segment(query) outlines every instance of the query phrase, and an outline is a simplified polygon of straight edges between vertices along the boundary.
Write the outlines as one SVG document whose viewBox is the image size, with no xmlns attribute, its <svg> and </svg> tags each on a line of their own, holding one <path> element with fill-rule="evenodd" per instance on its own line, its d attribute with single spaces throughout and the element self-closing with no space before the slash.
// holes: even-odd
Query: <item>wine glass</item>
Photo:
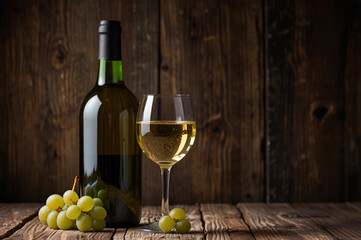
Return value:
<svg viewBox="0 0 361 240">
<path fill-rule="evenodd" d="M 137 116 L 136 129 L 136 134 L 139 145 L 146 156 L 154 162 L 159 165 L 161 172 L 162 195 L 161 210 L 162 215 L 169 215 L 169 183 L 170 171 L 173 165 L 180 161 L 188 152 L 195 140 L 196 130 L 196 123 L 194 119 L 191 101 L 191 96 L 187 94 L 159 94 L 157 95 L 144 95 L 140 103 Z M 145 232 L 162 232 L 158 226 L 158 220 L 155 223 L 139 227 L 138 230 Z"/>
</svg>

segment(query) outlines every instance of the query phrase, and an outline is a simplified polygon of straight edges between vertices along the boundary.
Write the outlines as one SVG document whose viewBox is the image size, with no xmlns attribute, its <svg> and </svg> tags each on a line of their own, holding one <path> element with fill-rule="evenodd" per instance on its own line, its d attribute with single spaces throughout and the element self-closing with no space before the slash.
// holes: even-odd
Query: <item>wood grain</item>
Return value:
<svg viewBox="0 0 361 240">
<path fill-rule="evenodd" d="M 8 239 L 8 240 L 12 240 L 12 239 L 16 240 L 25 239 L 51 239 L 51 238 L 56 232 L 56 230 L 53 230 L 41 223 L 39 219 L 35 218 L 30 221 L 26 223 L 23 227 L 11 235 Z"/>
<path fill-rule="evenodd" d="M 359 43 L 361 42 L 361 3 L 358 1 L 349 1 L 348 8 L 347 30 L 348 34 L 346 35 L 347 47 L 347 55 L 345 63 L 345 113 L 345 148 L 344 152 L 345 166 L 345 201 L 361 201 L 361 129 L 360 125 L 361 121 L 361 80 L 361 71 L 359 64 L 361 61 L 361 48 Z"/>
<path fill-rule="evenodd" d="M 48 239 L 61 240 L 84 239 L 88 240 L 93 239 L 100 239 L 104 240 L 111 239 L 115 229 L 106 228 L 101 232 L 86 232 L 84 233 L 77 230 L 65 230 L 67 231 L 59 230 L 54 230 L 42 224 L 38 218 L 34 218 L 34 219 L 26 223 L 24 226 L 9 237 L 9 240 L 12 239 L 16 240 L 17 239 Z"/>
<path fill-rule="evenodd" d="M 2 184 L 7 183 L 0 195 L 0 200 L 33 201 L 44 200 L 46 195 L 66 187 L 67 181 L 58 180 L 68 178 L 70 182 L 77 170 L 77 163 L 71 160 L 76 159 L 77 145 L 75 128 L 69 126 L 77 124 L 76 88 L 71 85 L 69 74 L 72 74 L 70 65 L 76 59 L 69 55 L 70 46 L 66 36 L 69 29 L 67 25 L 62 23 L 66 22 L 68 8 L 63 0 L 51 6 L 46 2 L 41 8 L 33 1 L 25 3 L 18 1 L 14 1 L 4 6 L 6 10 L 1 16 L 2 26 L 6 33 L 0 37 L 2 46 L 1 50 L 2 60 L 1 64 L 6 66 L 2 71 L 1 89 L 2 115 L 6 120 L 0 131 L 8 133 L 0 136 L 1 147 L 4 157 L 0 158 L 1 163 L 5 166 Z M 75 50 L 74 55 L 80 50 Z"/>
<path fill-rule="evenodd" d="M 36 215 L 38 210 L 41 206 L 40 204 L 32 203 L 0 203 L 0 238 L 8 237 L 9 236 L 18 229 L 20 228 L 28 221 Z"/>
<path fill-rule="evenodd" d="M 192 94 L 194 111 L 197 124 L 197 134 L 195 144 L 185 158 L 174 166 L 171 177 L 170 201 L 175 203 L 215 202 L 260 201 L 264 200 L 264 164 L 262 152 L 262 145 L 264 120 L 263 111 L 263 70 L 262 1 L 164 1 L 160 1 L 161 49 L 160 87 L 162 93 L 188 93 Z"/>
<path fill-rule="evenodd" d="M 345 19 L 347 15 L 346 3 L 338 1 L 289 1 L 267 0 L 265 9 L 267 26 L 266 34 L 267 38 L 266 59 L 267 72 L 266 81 L 267 141 L 269 169 L 269 193 L 271 201 L 344 201 L 344 163 L 343 159 L 344 149 L 344 119 L 345 115 L 344 100 L 344 63 L 346 54 L 345 47 Z"/>
<path fill-rule="evenodd" d="M 298 212 L 293 209 L 289 204 L 277 203 L 270 204 L 252 203 L 245 204 L 239 204 L 237 205 L 241 212 L 245 221 L 252 231 L 253 235 L 256 239 L 335 239 L 332 235 L 320 228 L 316 227 L 310 218 L 299 216 Z"/>
<path fill-rule="evenodd" d="M 89 231 L 91 232 L 81 232 L 78 230 L 68 230 L 64 231 L 62 230 L 55 230 L 47 229 L 47 231 L 55 232 L 55 233 L 51 235 L 51 239 L 60 240 L 69 240 L 78 239 L 91 240 L 95 239 L 108 240 L 113 239 L 112 236 L 114 235 L 115 229 L 111 228 L 105 228 L 103 231 L 99 232 Z"/>
<path fill-rule="evenodd" d="M 354 208 L 355 209 L 361 213 L 361 202 L 352 202 L 354 203 L 347 202 L 346 205 L 347 205 Z"/>
<path fill-rule="evenodd" d="M 245 234 L 241 232 L 242 233 L 236 232 L 215 232 L 211 232 L 207 234 L 206 239 L 209 240 L 231 240 L 235 239 L 238 240 L 251 239 L 255 239 L 251 236 L 253 235 L 247 236 L 245 236 Z"/>
<path fill-rule="evenodd" d="M 241 214 L 235 206 L 228 204 L 201 204 L 201 208 L 202 218 L 204 222 L 204 231 L 206 235 L 207 239 L 254 239 L 249 228 L 245 223 L 241 217 Z"/>
<path fill-rule="evenodd" d="M 297 213 L 302 216 L 308 218 L 313 222 L 315 226 L 326 231 L 336 239 L 356 239 L 360 238 L 361 234 L 361 224 L 360 211 L 356 211 L 353 207 L 342 204 L 319 204 L 294 204 L 293 206 Z"/>
</svg>

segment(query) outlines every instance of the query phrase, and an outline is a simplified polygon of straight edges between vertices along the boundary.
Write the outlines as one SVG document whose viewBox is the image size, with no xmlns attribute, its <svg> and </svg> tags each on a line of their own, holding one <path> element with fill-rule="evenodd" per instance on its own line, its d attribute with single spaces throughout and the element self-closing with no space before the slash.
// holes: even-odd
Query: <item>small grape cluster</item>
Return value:
<svg viewBox="0 0 361 240">
<path fill-rule="evenodd" d="M 88 196 L 84 196 L 79 199 L 78 195 L 74 190 L 78 177 L 76 177 L 74 181 L 73 190 L 67 190 L 63 195 L 63 197 L 57 194 L 54 194 L 48 197 L 46 201 L 46 205 L 40 209 L 38 214 L 41 222 L 53 229 L 59 229 L 66 230 L 76 228 L 83 232 L 89 231 L 91 228 L 95 231 L 102 231 L 105 227 L 106 224 L 105 219 L 107 213 L 103 206 L 103 201 L 99 198 L 92 198 Z"/>
<path fill-rule="evenodd" d="M 162 216 L 160 220 L 159 221 L 159 227 L 165 232 L 171 232 L 173 228 L 175 228 L 177 233 L 187 233 L 191 229 L 191 225 L 189 221 L 185 219 L 186 215 L 184 210 L 180 208 L 173 208 L 169 213 L 169 215 Z"/>
</svg>

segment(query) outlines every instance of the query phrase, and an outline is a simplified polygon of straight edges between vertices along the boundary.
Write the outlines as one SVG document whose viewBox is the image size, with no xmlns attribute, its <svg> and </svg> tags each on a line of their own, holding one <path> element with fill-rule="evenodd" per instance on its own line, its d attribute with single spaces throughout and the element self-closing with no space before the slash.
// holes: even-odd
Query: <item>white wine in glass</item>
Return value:
<svg viewBox="0 0 361 240">
<path fill-rule="evenodd" d="M 180 94 L 168 95 L 160 94 L 158 95 L 144 95 L 141 101 L 137 116 L 136 129 L 137 140 L 142 150 L 147 157 L 160 166 L 161 173 L 162 193 L 162 202 L 161 211 L 162 215 L 169 215 L 169 183 L 170 171 L 173 165 L 180 161 L 188 152 L 194 143 L 196 132 L 196 123 L 194 119 L 190 95 L 184 94 Z M 138 230 L 145 232 L 162 232 L 158 226 L 158 222 L 148 225 L 139 227 Z"/>
<path fill-rule="evenodd" d="M 162 168 L 169 168 L 182 159 L 187 153 L 193 144 L 195 139 L 196 131 L 196 125 L 195 121 L 160 121 L 140 122 L 142 121 L 136 123 L 137 133 L 137 139 L 141 148 L 147 157 L 156 163 Z"/>
</svg>

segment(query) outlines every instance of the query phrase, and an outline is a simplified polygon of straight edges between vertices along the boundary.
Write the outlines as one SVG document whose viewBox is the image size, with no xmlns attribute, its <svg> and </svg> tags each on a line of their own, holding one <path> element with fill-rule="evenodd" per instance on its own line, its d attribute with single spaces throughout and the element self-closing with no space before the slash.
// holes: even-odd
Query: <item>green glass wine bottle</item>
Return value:
<svg viewBox="0 0 361 240">
<path fill-rule="evenodd" d="M 124 84 L 122 70 L 121 45 L 121 29 L 120 22 L 116 21 L 101 20 L 99 28 L 99 69 L 97 81 L 94 87 L 85 98 L 81 106 L 80 119 L 80 194 L 100 198 L 103 202 L 104 206 L 107 211 L 107 227 L 127 227 L 139 225 L 141 210 L 141 152 L 136 141 L 136 118 L 138 103 L 136 98 Z"/>
</svg>

